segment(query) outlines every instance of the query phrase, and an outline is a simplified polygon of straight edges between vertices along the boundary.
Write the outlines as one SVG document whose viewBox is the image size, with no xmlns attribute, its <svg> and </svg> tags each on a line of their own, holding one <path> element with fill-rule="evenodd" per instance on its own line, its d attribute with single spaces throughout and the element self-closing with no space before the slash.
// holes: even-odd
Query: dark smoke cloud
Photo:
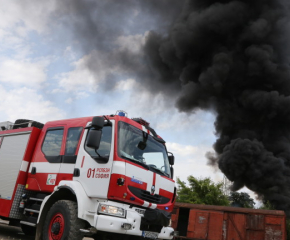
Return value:
<svg viewBox="0 0 290 240">
<path fill-rule="evenodd" d="M 62 22 L 67 27 L 71 29 L 74 35 L 80 42 L 84 50 L 99 49 L 110 49 L 113 40 L 120 35 L 132 34 L 132 28 L 135 33 L 142 33 L 148 30 L 148 25 L 151 23 L 150 30 L 159 29 L 157 30 L 167 29 L 170 24 L 180 11 L 183 1 L 165 0 L 160 0 L 156 1 L 152 0 L 141 1 L 129 0 L 122 0 L 118 1 L 114 0 L 99 1 L 93 0 L 65 0 L 57 2 L 58 6 L 58 10 L 55 14 L 58 18 L 57 20 Z"/>
<path fill-rule="evenodd" d="M 167 32 L 174 19 L 178 16 L 183 6 L 184 0 L 145 0 L 147 1 L 139 0 L 108 0 L 104 1 L 98 0 L 64 0 L 62 1 L 57 1 L 57 11 L 53 13 L 56 24 L 62 26 L 62 37 L 65 38 L 69 36 L 73 41 L 78 43 L 78 48 L 73 50 L 80 50 L 82 54 L 88 54 L 95 50 L 95 52 L 87 62 L 86 67 L 98 78 L 100 71 L 105 70 L 97 67 L 97 63 L 102 62 L 101 65 L 105 67 L 107 72 L 110 72 L 112 68 L 116 67 L 122 70 L 122 74 L 132 78 L 138 78 L 140 82 L 146 82 L 155 77 L 149 70 L 142 52 L 133 52 L 128 49 L 119 49 L 116 45 L 117 37 L 138 34 L 144 35 L 146 31 L 153 30 L 163 34 Z M 102 90 L 113 90 L 117 83 L 120 77 L 120 73 L 115 72 L 107 75 L 104 83 L 97 83 L 102 86 Z M 156 82 L 157 88 L 163 85 Z M 172 88 L 168 87 L 169 91 Z"/>
<path fill-rule="evenodd" d="M 187 2 L 178 18 L 171 28 L 168 37 L 163 37 L 153 31 L 149 36 L 145 47 L 152 70 L 158 73 L 156 80 L 165 85 L 171 85 L 178 81 L 180 85 L 179 98 L 176 105 L 181 111 L 191 112 L 198 108 L 214 110 L 217 115 L 215 126 L 218 139 L 214 145 L 217 156 L 209 155 L 209 161 L 213 164 L 217 164 L 222 171 L 233 183 L 233 191 L 246 186 L 271 202 L 276 208 L 285 210 L 290 216 L 290 99 L 289 36 L 289 2 L 273 0 L 233 1 L 196 0 Z"/>
</svg>

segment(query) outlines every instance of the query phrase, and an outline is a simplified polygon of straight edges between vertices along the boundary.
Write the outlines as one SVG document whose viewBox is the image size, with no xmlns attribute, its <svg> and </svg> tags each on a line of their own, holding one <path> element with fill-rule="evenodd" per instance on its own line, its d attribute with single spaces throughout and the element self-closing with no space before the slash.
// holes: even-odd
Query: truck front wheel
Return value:
<svg viewBox="0 0 290 240">
<path fill-rule="evenodd" d="M 77 214 L 77 203 L 73 201 L 67 200 L 60 200 L 55 203 L 50 209 L 46 217 L 45 222 L 43 228 L 43 240 L 67 240 L 65 239 L 73 240 L 80 240 L 83 238 L 83 234 L 79 230 L 84 227 L 85 223 L 80 219 L 78 219 Z"/>
</svg>

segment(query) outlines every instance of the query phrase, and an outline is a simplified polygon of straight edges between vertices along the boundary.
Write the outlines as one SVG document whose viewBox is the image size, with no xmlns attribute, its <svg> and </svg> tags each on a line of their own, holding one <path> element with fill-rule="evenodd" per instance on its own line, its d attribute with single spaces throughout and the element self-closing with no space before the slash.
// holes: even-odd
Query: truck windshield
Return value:
<svg viewBox="0 0 290 240">
<path fill-rule="evenodd" d="M 150 135 L 131 125 L 124 122 L 119 122 L 118 127 L 118 155 L 124 159 L 134 162 L 141 165 L 150 170 L 164 176 L 170 177 L 170 168 L 167 153 L 165 146 L 161 143 L 157 141 Z M 147 137 L 146 146 L 143 150 L 138 147 L 139 143 L 144 141 L 144 135 Z"/>
</svg>

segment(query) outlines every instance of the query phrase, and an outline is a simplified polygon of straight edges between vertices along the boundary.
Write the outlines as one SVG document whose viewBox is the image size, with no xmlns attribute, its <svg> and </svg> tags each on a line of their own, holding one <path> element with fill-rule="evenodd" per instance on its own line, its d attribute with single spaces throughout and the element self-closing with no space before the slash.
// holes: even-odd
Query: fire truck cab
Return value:
<svg viewBox="0 0 290 240">
<path fill-rule="evenodd" d="M 80 118 L 47 122 L 43 125 L 34 121 L 24 120 L 17 120 L 11 127 L 2 124 L 0 134 L 0 218 L 8 220 L 13 224 L 20 224 L 25 234 L 35 234 L 35 239 L 47 239 L 51 240 L 62 239 L 81 239 L 88 234 L 98 240 L 115 237 L 125 239 L 147 238 L 154 239 L 172 239 L 174 230 L 170 226 L 170 213 L 173 208 L 176 192 L 173 174 L 174 156 L 167 151 L 164 140 L 142 119 L 129 119 L 122 110 L 113 115 Z"/>
</svg>

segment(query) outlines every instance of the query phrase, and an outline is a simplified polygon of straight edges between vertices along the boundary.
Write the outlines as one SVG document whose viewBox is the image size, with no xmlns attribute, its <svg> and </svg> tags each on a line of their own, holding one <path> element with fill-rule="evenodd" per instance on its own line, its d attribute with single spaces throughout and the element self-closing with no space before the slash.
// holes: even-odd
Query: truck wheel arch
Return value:
<svg viewBox="0 0 290 240">
<path fill-rule="evenodd" d="M 67 186 L 61 186 L 61 188 L 59 188 L 59 191 L 55 191 L 47 200 L 42 210 L 41 211 L 40 218 L 39 218 L 36 230 L 36 238 L 34 239 L 42 239 L 42 231 L 45 220 L 46 215 L 54 203 L 59 200 L 68 200 L 77 201 L 74 191 L 69 187 Z"/>
<path fill-rule="evenodd" d="M 44 201 L 44 205 L 42 209 L 41 208 L 41 213 L 38 220 L 36 232 L 36 238 L 34 239 L 38 240 L 42 239 L 42 235 L 43 227 L 45 221 L 46 215 L 54 203 L 55 203 L 60 200 L 70 200 L 76 202 L 78 206 L 79 211 L 83 206 L 81 206 L 80 202 L 84 202 L 81 200 L 77 198 L 79 197 L 80 199 L 81 194 L 86 196 L 87 195 L 82 193 L 84 193 L 84 191 L 80 184 L 80 186 L 68 186 L 72 183 L 71 182 L 67 184 L 61 184 L 61 181 L 59 186 L 57 186 L 57 190 L 52 193 L 51 195 L 47 196 L 45 200 Z M 79 214 L 78 217 L 80 217 Z"/>
</svg>

